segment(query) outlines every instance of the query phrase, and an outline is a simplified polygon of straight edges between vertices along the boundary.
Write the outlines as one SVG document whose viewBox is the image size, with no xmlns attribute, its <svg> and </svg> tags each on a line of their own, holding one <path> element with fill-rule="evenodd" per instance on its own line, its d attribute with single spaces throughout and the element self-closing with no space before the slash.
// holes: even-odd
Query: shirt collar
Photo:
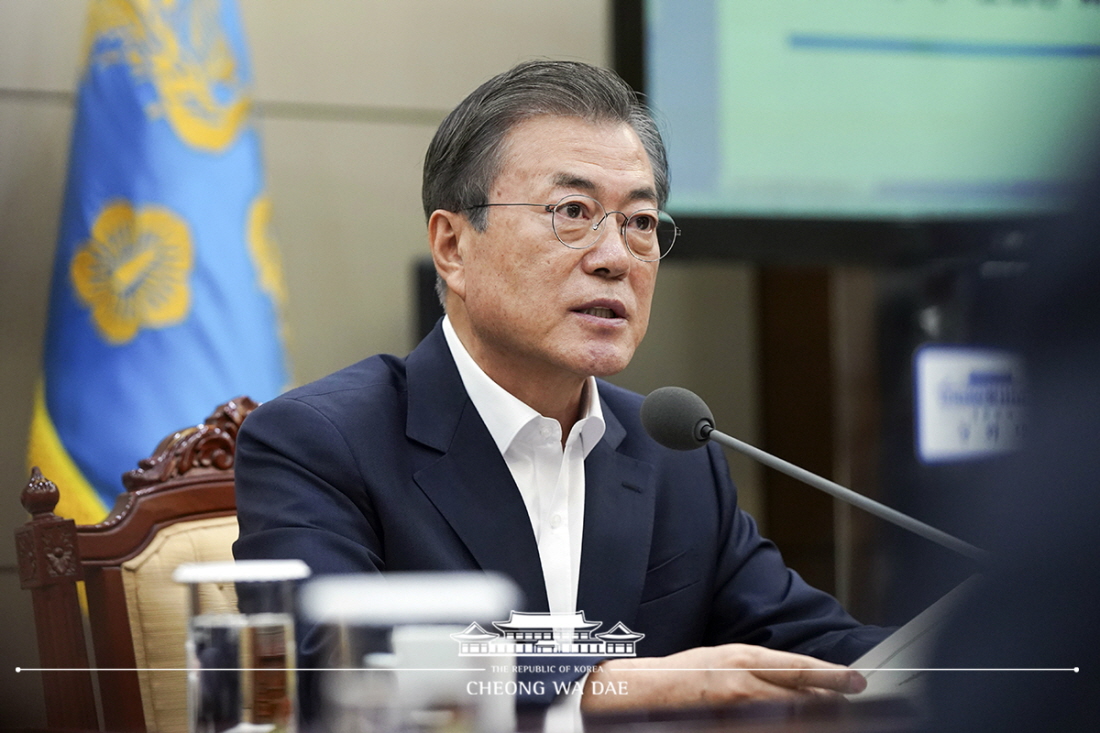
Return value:
<svg viewBox="0 0 1100 733">
<path fill-rule="evenodd" d="M 542 417 L 538 412 L 517 398 L 491 379 L 471 357 L 455 331 L 449 319 L 445 315 L 442 325 L 445 338 L 466 391 L 489 431 L 500 452 L 504 454 L 523 427 L 532 421 Z M 605 428 L 602 410 L 594 377 L 588 376 L 583 394 L 586 402 L 579 423 L 583 455 L 587 456 L 603 436 Z"/>
</svg>

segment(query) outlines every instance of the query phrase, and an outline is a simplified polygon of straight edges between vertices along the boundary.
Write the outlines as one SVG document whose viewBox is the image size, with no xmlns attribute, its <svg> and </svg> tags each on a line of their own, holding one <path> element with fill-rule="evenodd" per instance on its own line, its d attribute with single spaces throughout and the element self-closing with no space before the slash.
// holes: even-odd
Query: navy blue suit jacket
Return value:
<svg viewBox="0 0 1100 733">
<path fill-rule="evenodd" d="M 246 419 L 237 441 L 236 478 L 240 538 L 233 547 L 237 558 L 301 558 L 318 574 L 373 571 L 495 570 L 514 579 L 524 594 L 527 611 L 546 612 L 549 607 L 536 542 L 524 503 L 504 461 L 465 391 L 439 325 L 406 359 L 377 355 L 262 405 Z M 639 420 L 641 396 L 600 381 L 599 392 L 606 423 L 606 434 L 585 460 L 585 513 L 577 608 L 606 631 L 617 622 L 646 635 L 636 648 L 640 656 L 660 656 L 702 645 L 743 642 L 807 654 L 839 663 L 849 663 L 887 635 L 884 630 L 859 625 L 828 595 L 812 588 L 785 566 L 775 546 L 760 536 L 751 517 L 739 509 L 723 453 L 713 445 L 687 453 L 665 449 L 648 437 Z"/>
</svg>

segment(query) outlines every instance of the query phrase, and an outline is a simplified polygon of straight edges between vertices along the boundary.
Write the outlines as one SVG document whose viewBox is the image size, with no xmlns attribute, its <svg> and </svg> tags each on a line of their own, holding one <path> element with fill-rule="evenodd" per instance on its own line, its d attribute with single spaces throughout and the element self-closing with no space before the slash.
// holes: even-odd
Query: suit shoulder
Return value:
<svg viewBox="0 0 1100 733">
<path fill-rule="evenodd" d="M 384 405 L 405 401 L 403 396 L 406 392 L 405 360 L 391 355 L 375 355 L 314 381 L 293 389 L 260 406 L 256 412 L 261 413 L 267 412 L 272 413 L 292 408 L 293 403 L 307 405 L 332 420 L 337 420 L 341 414 L 360 414 L 375 412 Z"/>
</svg>

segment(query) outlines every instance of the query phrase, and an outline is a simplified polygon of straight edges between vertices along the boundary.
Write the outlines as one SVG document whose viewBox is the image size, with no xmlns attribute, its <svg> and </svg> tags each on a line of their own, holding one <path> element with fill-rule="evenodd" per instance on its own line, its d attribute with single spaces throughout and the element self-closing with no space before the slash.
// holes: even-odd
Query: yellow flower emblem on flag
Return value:
<svg viewBox="0 0 1100 733">
<path fill-rule="evenodd" d="M 287 300 L 287 293 L 284 279 L 281 254 L 271 231 L 271 218 L 272 208 L 270 198 L 266 194 L 258 196 L 249 208 L 247 239 L 249 252 L 258 277 L 259 288 L 272 299 L 279 308 L 285 307 Z"/>
<path fill-rule="evenodd" d="M 181 140 L 193 147 L 213 152 L 222 151 L 232 143 L 248 117 L 251 101 L 235 52 L 219 20 L 219 3 L 215 0 L 193 0 L 181 3 L 174 0 L 95 0 L 89 9 L 88 62 L 102 64 L 127 63 L 135 79 L 149 80 L 156 92 L 156 102 L 145 107 L 150 120 L 163 114 Z"/>
<path fill-rule="evenodd" d="M 151 206 L 135 210 L 127 201 L 111 203 L 103 209 L 93 224 L 90 239 L 76 251 L 70 266 L 70 277 L 79 298 L 89 310 L 99 333 L 111 344 L 120 345 L 131 341 L 141 328 L 162 328 L 180 323 L 188 316 L 191 302 L 189 279 L 193 264 L 193 247 L 188 226 L 182 218 L 165 207 Z"/>
</svg>

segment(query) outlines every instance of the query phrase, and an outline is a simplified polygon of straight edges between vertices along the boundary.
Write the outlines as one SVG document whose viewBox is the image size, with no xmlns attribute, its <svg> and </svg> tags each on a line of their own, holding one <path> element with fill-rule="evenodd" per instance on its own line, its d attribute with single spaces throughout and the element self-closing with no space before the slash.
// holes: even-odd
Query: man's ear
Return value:
<svg viewBox="0 0 1100 733">
<path fill-rule="evenodd" d="M 464 300 L 465 297 L 465 284 L 463 256 L 464 245 L 471 232 L 471 228 L 465 216 L 459 213 L 438 209 L 431 214 L 428 221 L 428 239 L 435 268 L 440 277 L 446 282 L 448 290 Z"/>
</svg>

